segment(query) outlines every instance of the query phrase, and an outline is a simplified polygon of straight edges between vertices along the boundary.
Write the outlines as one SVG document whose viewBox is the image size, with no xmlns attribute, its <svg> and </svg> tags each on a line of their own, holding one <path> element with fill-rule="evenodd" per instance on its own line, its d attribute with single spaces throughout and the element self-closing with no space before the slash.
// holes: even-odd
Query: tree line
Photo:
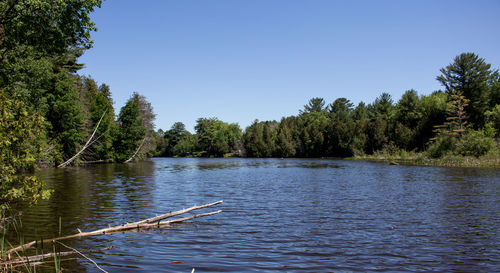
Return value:
<svg viewBox="0 0 500 273">
<path fill-rule="evenodd" d="M 479 157 L 488 153 L 499 153 L 495 139 L 500 135 L 500 77 L 497 69 L 493 69 L 485 60 L 473 53 L 461 53 L 451 63 L 440 70 L 441 74 L 436 78 L 445 88 L 428 95 L 420 95 L 414 90 L 407 90 L 396 103 L 389 93 L 383 93 L 370 104 L 360 103 L 356 106 L 346 98 L 340 97 L 329 104 L 322 98 L 312 98 L 297 115 L 284 117 L 279 121 L 255 121 L 242 132 L 238 125 L 225 123 L 215 118 L 201 118 L 196 121 L 195 134 L 188 133 L 183 123 L 178 122 L 165 132 L 160 129 L 157 133 L 158 144 L 156 152 L 156 156 L 199 156 L 218 157 L 223 156 L 270 157 L 348 157 L 378 153 L 415 152 L 423 152 L 430 157 L 437 158 L 450 154 Z"/>
<path fill-rule="evenodd" d="M 150 156 L 154 150 L 154 115 L 151 105 L 144 96 L 134 92 L 116 116 L 109 86 L 105 84 L 98 85 L 91 77 L 81 76 L 76 73 L 84 66 L 78 63 L 78 58 L 93 45 L 90 33 L 96 29 L 89 15 L 102 4 L 100 0 L 75 0 L 55 1 L 33 0 L 6 0 L 0 2 L 0 197 L 2 209 L 9 201 L 24 200 L 34 201 L 47 196 L 51 193 L 43 188 L 43 182 L 31 175 L 37 166 L 57 166 L 86 147 L 74 162 L 81 163 L 86 161 L 123 162 L 135 154 L 137 158 Z"/>
</svg>

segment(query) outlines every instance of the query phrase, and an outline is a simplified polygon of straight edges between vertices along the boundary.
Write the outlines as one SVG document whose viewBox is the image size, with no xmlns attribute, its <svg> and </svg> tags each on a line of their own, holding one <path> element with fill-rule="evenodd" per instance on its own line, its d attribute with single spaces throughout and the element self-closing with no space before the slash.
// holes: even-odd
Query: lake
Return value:
<svg viewBox="0 0 500 273">
<path fill-rule="evenodd" d="M 64 243 L 81 250 L 100 248 L 112 245 L 114 249 L 87 254 L 104 269 L 111 272 L 190 272 L 193 268 L 198 272 L 470 272 L 500 272 L 500 169 L 394 166 L 384 163 L 321 159 L 194 159 L 157 158 L 134 164 L 107 164 L 65 169 L 41 169 L 39 174 L 55 192 L 52 198 L 24 211 L 22 218 L 25 239 L 58 237 L 60 218 L 63 236 L 80 230 L 89 231 L 123 223 L 136 221 L 163 213 L 224 199 L 224 204 L 198 211 L 207 212 L 222 209 L 222 213 L 144 232 L 131 232 L 69 240 Z M 95 266 L 83 259 L 64 261 L 62 267 L 68 271 L 99 272 Z"/>
</svg>

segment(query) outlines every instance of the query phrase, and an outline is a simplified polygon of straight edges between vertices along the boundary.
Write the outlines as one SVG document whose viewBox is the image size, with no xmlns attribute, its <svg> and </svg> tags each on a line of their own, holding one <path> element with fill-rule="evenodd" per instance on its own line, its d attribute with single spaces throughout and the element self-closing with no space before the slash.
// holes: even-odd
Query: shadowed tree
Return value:
<svg viewBox="0 0 500 273">
<path fill-rule="evenodd" d="M 140 110 L 138 102 L 132 98 L 127 101 L 127 102 L 121 109 L 117 121 L 118 128 L 115 132 L 115 140 L 113 144 L 115 160 L 119 162 L 123 162 L 132 156 L 140 144 L 141 140 L 143 140 L 146 134 L 146 130 L 143 125 L 143 121 L 140 115 Z"/>
</svg>

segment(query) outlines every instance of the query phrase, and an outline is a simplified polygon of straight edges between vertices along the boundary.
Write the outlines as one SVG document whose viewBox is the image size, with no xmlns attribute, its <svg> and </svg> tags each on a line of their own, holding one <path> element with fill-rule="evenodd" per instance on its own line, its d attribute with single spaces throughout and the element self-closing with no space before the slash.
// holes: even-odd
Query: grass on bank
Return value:
<svg viewBox="0 0 500 273">
<path fill-rule="evenodd" d="M 478 157 L 474 156 L 468 156 L 458 155 L 451 152 L 447 153 L 441 157 L 435 158 L 429 156 L 428 152 L 410 152 L 402 150 L 394 152 L 389 152 L 386 150 L 374 153 L 373 155 L 358 155 L 348 159 L 357 160 L 362 160 L 382 162 L 393 162 L 398 164 L 407 165 L 430 166 L 457 167 L 500 167 L 500 152 L 497 146 L 484 155 Z"/>
</svg>

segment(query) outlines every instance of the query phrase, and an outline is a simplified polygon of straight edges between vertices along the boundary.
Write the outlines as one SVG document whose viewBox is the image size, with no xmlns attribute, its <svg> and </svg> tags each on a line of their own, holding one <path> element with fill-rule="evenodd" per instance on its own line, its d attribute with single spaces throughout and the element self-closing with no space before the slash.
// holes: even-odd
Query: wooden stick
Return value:
<svg viewBox="0 0 500 273">
<path fill-rule="evenodd" d="M 44 254 L 25 257 L 17 258 L 15 259 L 2 262 L 0 265 L 12 265 L 30 263 L 54 257 L 55 255 L 60 256 L 66 256 L 71 255 L 77 253 L 74 251 L 68 251 L 64 252 L 60 252 L 56 254 L 51 252 L 51 253 Z M 112 246 L 108 246 L 110 247 L 103 248 L 84 251 L 85 252 L 99 252 L 108 250 L 112 249 Z"/>
<path fill-rule="evenodd" d="M 190 216 L 178 219 L 173 220 L 154 223 L 144 223 L 138 224 L 134 226 L 124 226 L 108 228 L 106 231 L 106 234 L 110 234 L 119 232 L 135 230 L 144 229 L 149 229 L 163 227 L 168 226 L 175 223 L 179 223 L 185 221 L 201 217 L 213 215 L 223 212 L 220 210 L 212 212 L 206 213 Z"/>
<path fill-rule="evenodd" d="M 204 208 L 212 206 L 219 204 L 223 202 L 223 200 L 219 201 L 199 206 L 194 206 L 189 208 L 177 211 L 164 214 L 158 216 L 135 222 L 111 227 L 106 228 L 88 232 L 81 232 L 74 234 L 51 239 L 47 239 L 40 241 L 43 243 L 49 243 L 55 241 L 59 241 L 74 238 L 78 238 L 120 232 L 130 230 L 145 228 L 149 228 L 160 227 L 200 217 L 212 215 L 222 212 L 220 211 L 196 215 L 164 222 L 159 222 L 161 220 L 170 217 L 182 214 L 194 210 Z M 32 241 L 31 242 L 9 249 L 6 254 L 9 254 L 31 248 L 38 242 L 36 241 Z M 151 223 L 157 222 L 155 225 Z"/>
<path fill-rule="evenodd" d="M 185 209 L 160 215 L 155 217 L 150 218 L 140 221 L 129 224 L 132 225 L 143 223 L 151 223 L 171 217 L 175 216 L 189 212 L 193 210 L 200 209 L 208 207 L 217 205 L 223 203 L 223 199 L 215 202 L 197 206 L 195 206 Z"/>
<path fill-rule="evenodd" d="M 100 267 L 99 266 L 96 262 L 86 256 L 82 253 L 77 250 L 62 243 L 63 242 L 56 241 L 56 242 L 69 249 L 76 252 L 77 253 L 91 262 L 100 270 L 101 270 L 102 272 L 109 273 Z"/>
<path fill-rule="evenodd" d="M 65 162 L 57 166 L 58 168 L 62 168 L 65 167 L 78 157 L 89 145 L 89 144 L 94 136 L 103 118 L 107 111 L 104 111 L 104 112 L 96 126 L 92 134 L 88 140 L 79 152 L 78 152 L 72 157 Z"/>
<path fill-rule="evenodd" d="M 33 267 L 49 263 L 54 263 L 54 261 L 52 260 L 40 260 L 42 261 L 33 262 L 28 265 L 31 267 Z M 14 265 L 10 265 L 11 269 L 7 272 L 23 272 L 21 271 L 14 271 L 13 268 L 24 266 L 25 267 L 27 266 L 24 264 L 16 264 Z M 76 258 L 64 258 L 66 259 L 62 259 L 59 261 L 63 262 L 71 260 L 76 260 Z M 4 272 L 6 271 L 1 271 Z"/>
<path fill-rule="evenodd" d="M 221 210 L 218 211 L 195 215 L 178 219 L 168 221 L 153 223 L 143 223 L 133 224 L 135 223 L 111 227 L 103 229 L 90 232 L 75 234 L 75 237 L 83 237 L 96 235 L 107 234 L 111 234 L 119 232 L 134 230 L 139 229 L 148 229 L 167 226 L 174 223 L 177 223 L 196 218 L 213 215 L 222 212 Z M 62 239 L 67 239 L 68 236 Z"/>
</svg>

